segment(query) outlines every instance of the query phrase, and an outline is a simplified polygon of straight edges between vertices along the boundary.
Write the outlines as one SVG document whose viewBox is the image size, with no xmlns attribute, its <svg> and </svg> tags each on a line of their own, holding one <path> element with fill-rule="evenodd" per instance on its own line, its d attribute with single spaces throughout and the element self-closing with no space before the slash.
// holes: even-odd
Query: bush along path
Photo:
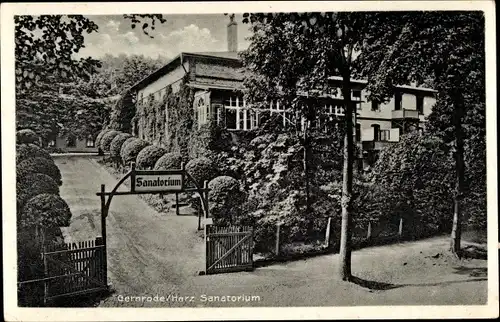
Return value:
<svg viewBox="0 0 500 322">
<path fill-rule="evenodd" d="M 41 254 L 46 247 L 54 248 L 63 245 L 63 241 L 60 227 L 68 226 L 72 215 L 70 208 L 64 199 L 60 197 L 60 187 L 63 183 L 60 170 L 48 153 L 39 146 L 41 141 L 39 136 L 33 131 L 29 129 L 21 129 L 16 134 L 16 194 L 17 216 L 17 253 L 18 275 L 18 306 L 44 306 L 44 283 L 39 280 L 45 277 L 44 264 L 41 258 Z"/>
</svg>

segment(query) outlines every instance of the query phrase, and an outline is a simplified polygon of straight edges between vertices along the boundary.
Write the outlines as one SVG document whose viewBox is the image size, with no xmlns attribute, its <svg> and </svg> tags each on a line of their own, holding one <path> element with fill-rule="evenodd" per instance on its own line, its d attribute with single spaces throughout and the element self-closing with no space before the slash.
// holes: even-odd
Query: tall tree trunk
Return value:
<svg viewBox="0 0 500 322">
<path fill-rule="evenodd" d="M 463 105 L 460 94 L 458 94 L 455 106 L 456 107 L 453 118 L 454 120 L 454 127 L 456 147 L 455 156 L 455 163 L 456 177 L 454 197 L 454 212 L 451 236 L 450 250 L 454 255 L 459 256 L 461 247 L 461 232 L 462 218 L 461 201 L 462 201 L 465 183 L 464 147 L 463 129 L 462 127 Z"/>
<path fill-rule="evenodd" d="M 343 182 L 342 193 L 342 199 L 341 203 L 342 207 L 341 237 L 340 246 L 340 259 L 339 274 L 342 280 L 350 280 L 352 276 L 351 273 L 351 255 L 352 247 L 351 243 L 352 227 L 352 203 L 353 181 L 354 144 L 353 135 L 353 109 L 351 99 L 351 88 L 349 75 L 344 76 L 344 81 L 342 92 L 344 98 L 345 112 L 345 125 L 344 148 Z"/>
<path fill-rule="evenodd" d="M 309 216 L 310 208 L 310 188 L 309 171 L 309 167 L 308 165 L 309 161 L 310 150 L 308 134 L 308 127 L 309 125 L 307 120 L 305 126 L 303 133 L 303 161 L 304 179 L 305 183 L 306 203 L 306 209 Z"/>
</svg>

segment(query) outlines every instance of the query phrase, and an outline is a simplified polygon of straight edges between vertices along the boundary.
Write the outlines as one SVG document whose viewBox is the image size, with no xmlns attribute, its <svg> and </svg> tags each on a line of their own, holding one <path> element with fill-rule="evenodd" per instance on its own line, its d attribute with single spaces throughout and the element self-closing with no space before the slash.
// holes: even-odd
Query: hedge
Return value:
<svg viewBox="0 0 500 322">
<path fill-rule="evenodd" d="M 111 129 L 102 129 L 104 130 L 100 131 L 95 140 L 95 146 L 99 148 L 100 147 L 100 143 L 102 138 L 107 132 L 111 131 Z"/>
<path fill-rule="evenodd" d="M 62 185 L 62 177 L 59 168 L 52 162 L 54 161 L 39 157 L 31 158 L 25 160 L 18 164 L 17 169 L 17 175 L 21 177 L 28 175 L 32 173 L 40 173 L 45 174 L 52 178 L 58 185 Z"/>
<path fill-rule="evenodd" d="M 178 169 L 181 167 L 182 157 L 179 153 L 170 152 L 172 153 L 167 153 L 158 159 L 154 167 L 154 170 L 161 170 Z"/>
<path fill-rule="evenodd" d="M 121 133 L 114 137 L 115 138 L 111 141 L 110 148 L 110 155 L 113 159 L 117 160 L 119 159 L 121 160 L 120 152 L 122 147 L 126 140 L 132 137 L 130 134 L 126 133 Z"/>
<path fill-rule="evenodd" d="M 126 146 L 125 143 L 121 154 L 122 161 L 124 164 L 128 164 L 131 162 L 135 162 L 137 157 L 137 156 L 141 150 L 150 145 L 150 143 L 140 139 L 136 139 L 132 141 L 130 141 Z"/>
<path fill-rule="evenodd" d="M 203 158 L 198 158 L 190 160 L 186 165 L 186 172 L 192 176 L 197 182 L 200 186 L 203 185 L 204 181 L 209 181 L 217 176 L 217 170 L 215 165 L 210 159 L 202 157 Z"/>
<path fill-rule="evenodd" d="M 219 176 L 210 181 L 208 186 L 210 190 L 209 196 L 210 200 L 210 213 L 214 220 L 214 223 L 223 225 L 228 224 L 233 224 L 235 217 L 239 216 L 241 212 L 241 206 L 244 201 L 244 194 L 241 192 L 239 182 L 234 178 L 227 176 Z"/>
<path fill-rule="evenodd" d="M 27 159 L 32 158 L 36 158 L 38 157 L 47 159 L 52 161 L 52 158 L 48 152 L 40 147 L 33 144 L 23 144 L 19 145 L 16 145 L 16 162 L 17 164 Z"/>
<path fill-rule="evenodd" d="M 33 130 L 29 129 L 23 129 L 16 132 L 16 143 L 19 144 L 39 144 L 39 137 Z"/>
<path fill-rule="evenodd" d="M 164 155 L 167 151 L 164 148 L 153 145 L 151 145 L 142 149 L 138 154 L 136 160 L 137 164 L 137 168 L 140 169 L 148 170 L 153 168 L 160 157 Z"/>
<path fill-rule="evenodd" d="M 134 141 L 138 139 L 138 138 L 132 136 L 125 140 L 121 147 L 120 152 L 120 158 L 123 159 L 123 154 L 125 149 L 127 145 Z"/>
<path fill-rule="evenodd" d="M 103 152 L 109 152 L 110 150 L 110 145 L 112 141 L 115 137 L 121 133 L 122 132 L 114 131 L 116 130 L 111 130 L 103 135 L 100 141 L 100 145 L 99 146 Z"/>
<path fill-rule="evenodd" d="M 59 186 L 52 178 L 45 174 L 39 173 L 31 173 L 33 174 L 21 175 L 17 175 L 16 190 L 16 199 L 19 212 L 28 200 L 37 195 L 45 193 L 59 195 Z"/>
<path fill-rule="evenodd" d="M 45 228 L 58 227 L 65 227 L 69 226 L 71 217 L 71 212 L 69 207 L 65 201 L 60 197 L 54 194 L 50 194 L 44 193 L 45 194 L 40 194 L 30 199 L 25 205 L 21 214 L 19 222 L 21 227 L 37 226 L 41 226 Z"/>
</svg>

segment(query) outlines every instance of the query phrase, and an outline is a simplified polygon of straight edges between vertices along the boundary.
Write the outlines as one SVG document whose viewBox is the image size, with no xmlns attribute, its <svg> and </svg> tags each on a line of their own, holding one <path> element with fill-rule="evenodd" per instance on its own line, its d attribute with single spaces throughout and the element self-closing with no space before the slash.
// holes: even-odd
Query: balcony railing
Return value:
<svg viewBox="0 0 500 322">
<path fill-rule="evenodd" d="M 418 119 L 419 117 L 419 112 L 416 110 L 403 109 L 405 108 L 398 110 L 393 110 L 392 113 L 392 118 L 395 119 L 414 118 Z"/>
</svg>

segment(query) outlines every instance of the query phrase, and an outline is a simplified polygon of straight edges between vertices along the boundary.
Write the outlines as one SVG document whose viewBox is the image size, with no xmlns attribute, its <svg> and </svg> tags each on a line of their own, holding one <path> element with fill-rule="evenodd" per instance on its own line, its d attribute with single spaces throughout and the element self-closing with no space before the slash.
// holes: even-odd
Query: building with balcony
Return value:
<svg viewBox="0 0 500 322">
<path fill-rule="evenodd" d="M 136 93 L 137 103 L 152 99 L 161 101 L 166 94 L 167 87 L 171 86 L 173 92 L 179 91 L 181 80 L 187 77 L 187 85 L 195 90 L 193 112 L 199 127 L 213 119 L 219 125 L 231 131 L 245 131 L 257 128 L 270 116 L 275 116 L 280 119 L 284 127 L 299 124 L 302 129 L 306 120 L 295 118 L 293 111 L 277 101 L 269 102 L 268 106 L 257 108 L 250 106 L 244 99 L 242 93 L 244 74 L 242 70 L 242 63 L 238 57 L 236 45 L 237 24 L 231 19 L 228 25 L 228 52 L 183 52 L 161 68 L 131 87 L 130 92 Z M 370 102 L 366 99 L 368 94 L 364 89 L 367 83 L 363 80 L 352 80 L 353 88 L 351 97 L 356 106 L 355 113 L 355 131 L 356 141 L 363 152 L 362 157 L 366 166 L 376 159 L 381 148 L 399 140 L 399 136 L 410 131 L 424 128 L 425 117 L 429 115 L 435 102 L 435 90 L 409 86 L 397 86 L 393 97 L 385 103 Z M 318 112 L 313 126 L 323 129 L 329 121 L 344 116 L 343 98 L 339 91 L 334 94 L 326 94 L 310 97 L 305 93 L 297 93 L 304 97 L 304 101 L 314 106 Z M 133 127 L 134 135 L 144 138 L 145 121 L 139 119 Z M 332 88 L 339 88 L 342 80 L 339 76 L 329 79 Z M 165 132 L 167 132 L 169 110 L 176 106 L 165 106 Z"/>
</svg>

